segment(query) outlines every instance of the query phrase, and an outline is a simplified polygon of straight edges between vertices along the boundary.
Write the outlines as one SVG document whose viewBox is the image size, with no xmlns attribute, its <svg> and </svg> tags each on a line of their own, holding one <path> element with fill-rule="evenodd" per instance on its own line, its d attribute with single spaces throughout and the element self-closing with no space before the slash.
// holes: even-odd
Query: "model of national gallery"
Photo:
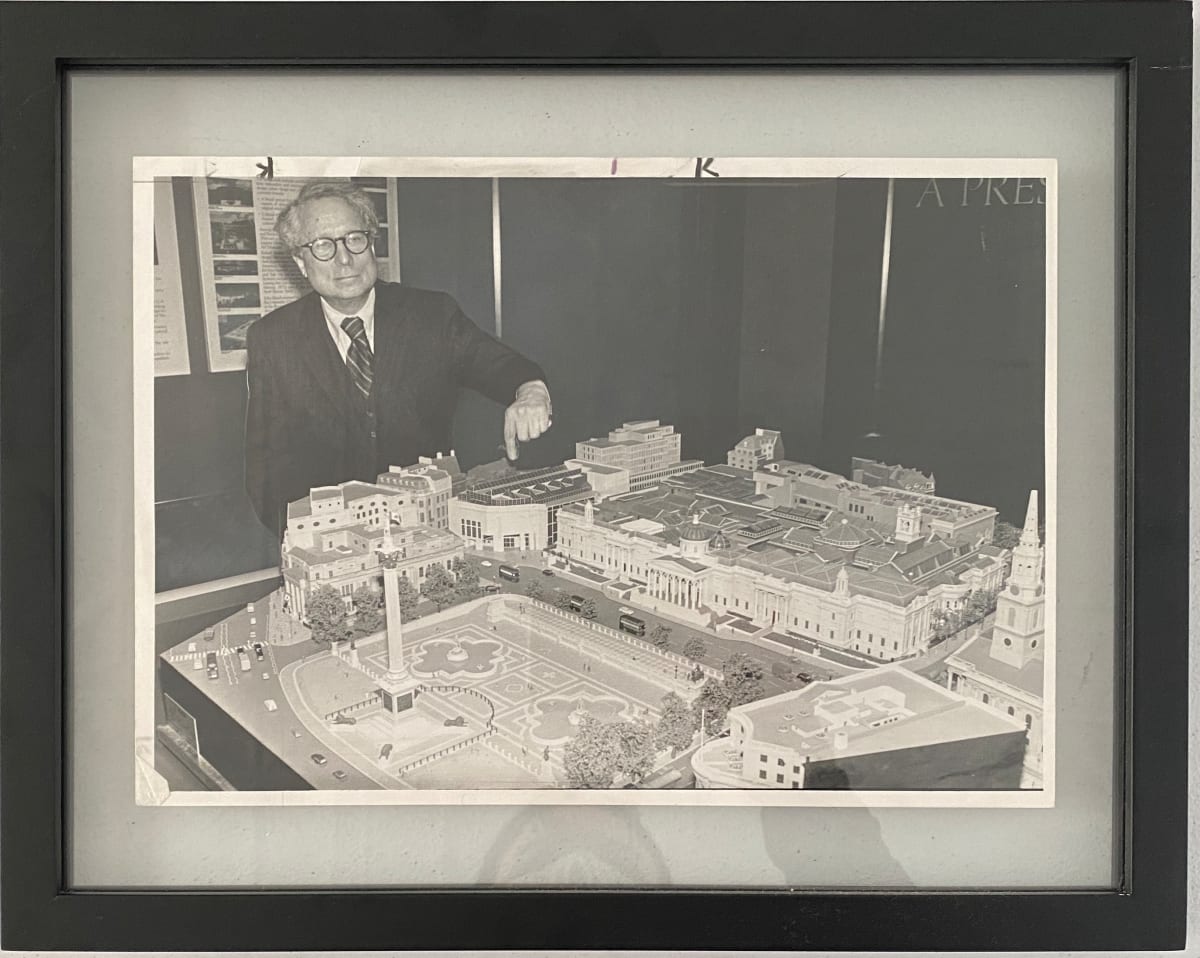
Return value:
<svg viewBox="0 0 1200 958">
<path fill-rule="evenodd" d="M 576 456 L 559 466 L 513 475 L 463 475 L 452 452 L 380 475 L 374 483 L 356 482 L 316 489 L 290 506 L 281 564 L 291 613 L 302 618 L 310 589 L 333 585 L 349 602 L 356 587 L 381 581 L 378 552 L 389 519 L 400 548 L 400 572 L 419 588 L 431 566 L 449 567 L 468 550 L 476 552 L 542 552 L 587 570 L 614 597 L 686 623 L 743 638 L 773 632 L 789 634 L 886 663 L 927 649 L 939 611 L 957 610 L 972 591 L 999 589 L 1005 576 L 1007 552 L 991 545 L 996 509 L 936 496 L 933 477 L 867 460 L 854 459 L 852 480 L 785 457 L 779 433 L 761 429 L 729 451 L 725 466 L 680 459 L 680 436 L 668 425 L 643 420 L 626 424 L 603 438 L 577 443 Z"/>
</svg>

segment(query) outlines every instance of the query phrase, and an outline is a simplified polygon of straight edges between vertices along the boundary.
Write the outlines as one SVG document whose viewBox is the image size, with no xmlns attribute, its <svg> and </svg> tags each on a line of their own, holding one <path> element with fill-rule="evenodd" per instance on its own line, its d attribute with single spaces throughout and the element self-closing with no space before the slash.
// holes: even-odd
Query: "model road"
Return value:
<svg viewBox="0 0 1200 958">
<path fill-rule="evenodd" d="M 280 681 L 280 673 L 287 665 L 314 654 L 328 654 L 311 640 L 284 646 L 273 646 L 259 638 L 251 639 L 247 630 L 237 631 L 222 621 L 216 625 L 212 640 L 197 635 L 168 650 L 165 656 L 178 671 L 239 722 L 267 748 L 289 764 L 315 787 L 321 789 L 378 788 L 375 782 L 343 761 L 318 738 L 311 734 L 293 710 Z M 210 651 L 216 652 L 221 672 L 218 679 L 209 679 L 205 671 L 192 669 L 189 660 L 179 662 L 189 642 L 195 644 L 200 656 Z M 242 671 L 237 649 L 244 647 L 251 666 L 250 671 Z M 263 659 L 259 660 L 253 648 L 255 640 L 263 646 Z M 312 754 L 324 754 L 327 763 L 319 765 L 311 759 Z M 265 707 L 267 700 L 273 701 L 277 708 L 272 712 Z M 334 777 L 334 771 L 344 772 L 344 778 Z"/>
<path fill-rule="evenodd" d="M 764 666 L 763 688 L 768 696 L 803 687 L 803 682 L 779 678 L 771 672 L 771 665 L 782 662 L 793 670 L 829 674 L 836 677 L 855 671 L 823 658 L 818 665 L 812 658 L 796 657 L 766 649 L 752 642 L 732 640 L 692 626 L 679 623 L 632 605 L 627 605 L 612 599 L 598 589 L 561 574 L 545 575 L 541 566 L 534 564 L 536 553 L 526 553 L 521 556 L 473 553 L 469 556 L 479 568 L 481 582 L 497 584 L 502 592 L 524 596 L 530 583 L 536 581 L 541 587 L 543 600 L 553 604 L 556 590 L 594 600 L 597 612 L 595 621 L 617 630 L 621 607 L 632 609 L 635 616 L 646 622 L 646 634 L 642 638 L 650 646 L 649 637 L 657 626 L 662 625 L 672 630 L 669 640 L 671 652 L 681 653 L 684 643 L 693 636 L 702 639 L 707 649 L 702 663 L 718 669 L 732 653 L 743 652 Z M 501 564 L 516 567 L 520 572 L 520 581 L 514 583 L 497 575 Z"/>
</svg>

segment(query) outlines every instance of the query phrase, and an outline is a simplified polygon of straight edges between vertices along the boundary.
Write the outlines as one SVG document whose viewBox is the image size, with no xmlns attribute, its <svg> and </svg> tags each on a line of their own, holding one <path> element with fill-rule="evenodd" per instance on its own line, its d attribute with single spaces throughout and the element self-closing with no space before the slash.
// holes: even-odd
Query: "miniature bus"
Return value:
<svg viewBox="0 0 1200 958">
<path fill-rule="evenodd" d="M 583 610 L 584 602 L 583 596 L 575 595 L 571 595 L 569 601 L 569 607 L 572 612 L 580 613 Z"/>
<path fill-rule="evenodd" d="M 645 633 L 645 622 L 639 618 L 626 614 L 622 614 L 619 619 L 619 628 L 623 631 L 642 637 Z"/>
<path fill-rule="evenodd" d="M 520 579 L 520 572 L 516 567 L 507 565 L 502 565 L 498 567 L 498 573 L 500 577 L 516 583 Z"/>
</svg>

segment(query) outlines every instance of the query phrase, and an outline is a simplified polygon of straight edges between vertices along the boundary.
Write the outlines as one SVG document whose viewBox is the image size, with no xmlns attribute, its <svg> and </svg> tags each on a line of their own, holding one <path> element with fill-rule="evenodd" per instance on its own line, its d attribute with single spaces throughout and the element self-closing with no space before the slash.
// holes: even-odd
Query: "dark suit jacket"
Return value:
<svg viewBox="0 0 1200 958">
<path fill-rule="evenodd" d="M 460 386 L 468 386 L 507 406 L 522 383 L 546 378 L 541 368 L 476 327 L 448 294 L 381 282 L 376 285 L 373 386 L 370 399 L 364 399 L 353 383 L 328 330 L 318 295 L 312 293 L 267 315 L 252 326 L 248 338 L 248 404 L 245 436 L 246 490 L 262 523 L 281 536 L 288 502 L 305 497 L 313 487 L 353 480 L 372 481 L 390 466 L 414 464 L 420 456 L 451 450 L 451 424 Z"/>
</svg>

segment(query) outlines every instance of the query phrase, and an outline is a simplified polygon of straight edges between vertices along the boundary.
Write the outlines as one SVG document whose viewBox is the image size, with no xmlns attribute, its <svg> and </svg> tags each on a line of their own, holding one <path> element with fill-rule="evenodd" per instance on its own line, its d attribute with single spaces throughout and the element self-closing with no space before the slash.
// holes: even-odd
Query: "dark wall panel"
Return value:
<svg viewBox="0 0 1200 958">
<path fill-rule="evenodd" d="M 813 461 L 820 453 L 826 359 L 830 315 L 836 182 L 827 180 L 745 188 L 746 213 L 738 433 L 745 435 L 762 426 L 782 431 L 787 457 Z"/>
<path fill-rule="evenodd" d="M 399 178 L 397 184 L 401 280 L 408 285 L 444 291 L 452 295 L 471 319 L 488 333 L 495 333 L 493 277 L 491 179 Z M 459 400 L 454 423 L 454 448 L 464 469 L 502 456 L 503 408 L 478 394 L 465 391 Z"/>
<path fill-rule="evenodd" d="M 555 429 L 532 450 L 531 461 L 550 462 L 573 455 L 575 441 L 605 434 L 625 420 L 659 419 L 681 431 L 685 458 L 720 458 L 737 429 L 738 329 L 740 318 L 742 201 L 733 193 L 662 181 L 514 181 L 502 185 L 504 308 L 505 339 L 545 366 L 555 402 Z"/>
<path fill-rule="evenodd" d="M 852 455 L 875 455 L 877 445 L 864 438 L 876 428 L 876 405 L 873 392 L 874 369 L 878 322 L 887 185 L 885 180 L 843 179 L 836 184 L 836 214 L 832 241 L 831 316 L 827 350 L 826 387 L 821 455 L 816 464 L 842 474 L 848 474 Z"/>
<path fill-rule="evenodd" d="M 831 331 L 825 413 L 823 466 L 845 474 L 851 455 L 865 455 L 935 473 L 938 494 L 996 506 L 1005 520 L 1020 524 L 1030 489 L 1044 489 L 1045 207 L 1036 201 L 1045 194 L 1037 181 L 997 183 L 990 193 L 985 181 L 939 180 L 936 190 L 924 179 L 896 181 L 886 318 L 879 390 L 876 397 L 875 370 L 887 181 L 844 181 L 838 184 Z"/>
<path fill-rule="evenodd" d="M 936 471 L 939 494 L 994 505 L 1009 522 L 1021 523 L 1030 489 L 1044 489 L 1045 206 L 1037 203 L 1045 189 L 1034 181 L 1023 181 L 1017 206 L 1017 181 L 998 184 L 990 192 L 982 181 L 940 180 L 936 196 L 926 180 L 898 180 L 896 185 L 891 277 L 884 356 L 882 418 L 885 443 L 909 464 Z"/>
<path fill-rule="evenodd" d="M 156 592 L 278 565 L 278 543 L 261 527 L 243 490 L 243 440 L 246 400 L 244 372 L 209 372 L 203 327 L 203 303 L 190 178 L 176 178 L 173 182 L 183 297 L 191 375 L 155 378 L 155 538 Z"/>
</svg>

